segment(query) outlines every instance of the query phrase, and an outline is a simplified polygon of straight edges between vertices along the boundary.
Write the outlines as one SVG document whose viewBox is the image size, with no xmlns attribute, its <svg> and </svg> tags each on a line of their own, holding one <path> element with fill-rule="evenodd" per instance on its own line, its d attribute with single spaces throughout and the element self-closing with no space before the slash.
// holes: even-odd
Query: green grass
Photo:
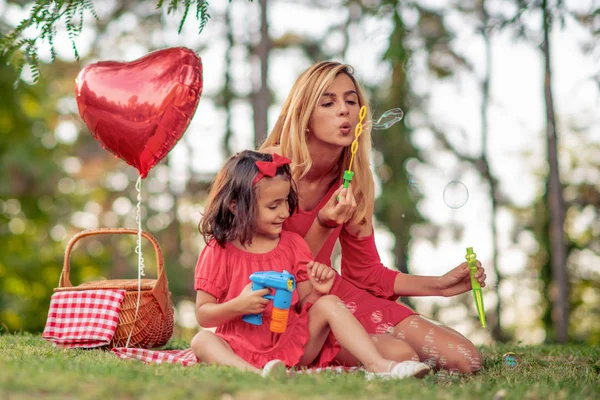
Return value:
<svg viewBox="0 0 600 400">
<path fill-rule="evenodd" d="M 392 398 L 423 399 L 501 399 L 500 391 L 505 393 L 505 399 L 600 399 L 600 349 L 581 346 L 535 346 L 531 347 L 503 346 L 481 349 L 484 356 L 483 371 L 475 376 L 450 376 L 446 374 L 431 374 L 422 380 L 387 381 L 367 382 L 361 373 L 345 374 L 298 375 L 291 377 L 265 380 L 253 374 L 240 372 L 226 367 L 207 366 L 147 365 L 137 361 L 121 360 L 109 352 L 98 350 L 57 350 L 37 335 L 0 335 L 0 399 L 63 398 L 83 399 L 104 397 L 126 399 L 141 398 L 188 399 L 193 398 L 226 400 L 231 399 L 367 399 L 371 400 Z M 514 369 L 502 365 L 502 355 L 509 350 L 520 355 L 520 364 Z M 170 343 L 170 348 L 186 348 L 186 343 Z"/>
</svg>

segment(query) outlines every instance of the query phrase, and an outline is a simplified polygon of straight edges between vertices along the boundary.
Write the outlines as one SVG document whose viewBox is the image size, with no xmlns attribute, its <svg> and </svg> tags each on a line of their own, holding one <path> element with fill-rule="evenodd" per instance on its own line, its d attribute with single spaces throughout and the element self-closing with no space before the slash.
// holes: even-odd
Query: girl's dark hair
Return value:
<svg viewBox="0 0 600 400">
<path fill-rule="evenodd" d="M 247 150 L 236 154 L 228 159 L 212 184 L 203 215 L 198 227 L 207 244 L 213 237 L 223 248 L 228 241 L 239 239 L 242 245 L 249 244 L 256 229 L 256 185 L 251 184 L 258 173 L 256 161 L 272 161 L 272 155 L 253 151 Z M 291 183 L 291 189 L 287 199 L 291 216 L 298 208 L 298 197 L 294 182 L 291 176 L 291 169 L 289 164 L 277 168 L 276 176 L 285 176 Z M 231 212 L 230 207 L 235 202 L 235 213 Z"/>
</svg>

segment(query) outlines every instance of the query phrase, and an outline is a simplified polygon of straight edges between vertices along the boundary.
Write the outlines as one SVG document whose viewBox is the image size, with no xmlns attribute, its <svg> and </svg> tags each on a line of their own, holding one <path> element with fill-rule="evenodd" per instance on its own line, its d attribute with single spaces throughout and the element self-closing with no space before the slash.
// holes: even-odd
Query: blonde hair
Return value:
<svg viewBox="0 0 600 400">
<path fill-rule="evenodd" d="M 351 66 L 335 62 L 324 61 L 314 65 L 302 73 L 293 86 L 284 104 L 279 117 L 271 133 L 260 148 L 262 149 L 273 146 L 280 146 L 282 155 L 291 159 L 292 163 L 292 177 L 297 181 L 305 176 L 310 170 L 312 166 L 312 159 L 308 150 L 306 132 L 310 118 L 324 92 L 332 85 L 335 78 L 341 74 L 346 74 L 354 83 L 358 96 L 359 106 L 367 105 L 367 116 L 363 122 L 364 128 L 359 140 L 359 146 L 354 160 L 353 169 L 355 174 L 352 182 L 353 192 L 357 202 L 357 208 L 352 219 L 353 223 L 365 224 L 366 220 L 366 215 L 373 205 L 374 199 L 374 183 L 369 164 L 371 151 L 370 112 L 364 91 L 353 76 L 353 70 Z M 339 176 L 342 180 L 344 171 L 349 165 L 351 154 L 351 149 L 349 145 L 343 151 L 338 163 Z"/>
</svg>

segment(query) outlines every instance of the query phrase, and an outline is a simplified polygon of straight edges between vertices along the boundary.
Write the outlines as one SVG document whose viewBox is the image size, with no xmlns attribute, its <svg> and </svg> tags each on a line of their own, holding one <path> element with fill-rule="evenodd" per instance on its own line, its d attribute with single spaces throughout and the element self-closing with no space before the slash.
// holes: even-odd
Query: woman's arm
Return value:
<svg viewBox="0 0 600 400">
<path fill-rule="evenodd" d="M 334 192 L 325 205 L 319 210 L 313 223 L 304 238 L 308 245 L 314 257 L 316 257 L 327 240 L 334 230 L 345 223 L 350 220 L 356 208 L 356 203 L 351 186 L 347 189 L 340 185 Z"/>
<path fill-rule="evenodd" d="M 304 237 L 304 239 L 308 245 L 314 258 L 317 257 L 321 249 L 332 233 L 335 229 L 335 227 L 328 228 L 320 224 L 316 218 L 313 223 Z"/>
<path fill-rule="evenodd" d="M 358 225 L 346 225 L 342 231 L 340 238 L 342 250 L 342 275 L 356 285 L 369 291 L 379 297 L 395 299 L 400 296 L 436 296 L 441 295 L 438 285 L 438 277 L 430 276 L 418 276 L 407 274 L 387 268 L 382 264 L 375 243 L 373 231 L 372 216 L 372 209 L 367 213 L 365 223 Z"/>
<path fill-rule="evenodd" d="M 381 263 L 374 239 L 371 212 L 367 216 L 367 222 L 359 226 L 345 226 L 340 236 L 340 240 L 342 247 L 342 275 L 357 286 L 363 288 L 380 297 L 395 299 L 400 296 L 441 296 L 448 297 L 463 293 L 471 289 L 470 273 L 467 264 L 463 263 L 441 276 L 418 276 L 390 270 Z M 477 260 L 477 271 L 474 276 L 482 286 L 485 286 L 485 271 Z"/>
<path fill-rule="evenodd" d="M 399 272 L 394 281 L 394 293 L 399 296 L 438 296 L 443 295 L 438 287 L 438 283 L 439 277 L 435 276 L 425 276 L 413 275 Z"/>
</svg>

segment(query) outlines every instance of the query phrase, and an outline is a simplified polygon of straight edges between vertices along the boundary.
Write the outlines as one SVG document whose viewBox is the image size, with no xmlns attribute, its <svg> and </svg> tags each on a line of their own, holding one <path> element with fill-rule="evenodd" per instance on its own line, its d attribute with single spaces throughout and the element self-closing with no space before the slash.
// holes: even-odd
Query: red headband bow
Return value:
<svg viewBox="0 0 600 400">
<path fill-rule="evenodd" d="M 291 160 L 287 158 L 274 153 L 272 156 L 274 160 L 270 161 L 256 161 L 255 163 L 259 171 L 254 179 L 252 184 L 254 185 L 264 177 L 267 176 L 272 177 L 276 176 L 277 168 L 287 164 L 291 164 Z"/>
</svg>

